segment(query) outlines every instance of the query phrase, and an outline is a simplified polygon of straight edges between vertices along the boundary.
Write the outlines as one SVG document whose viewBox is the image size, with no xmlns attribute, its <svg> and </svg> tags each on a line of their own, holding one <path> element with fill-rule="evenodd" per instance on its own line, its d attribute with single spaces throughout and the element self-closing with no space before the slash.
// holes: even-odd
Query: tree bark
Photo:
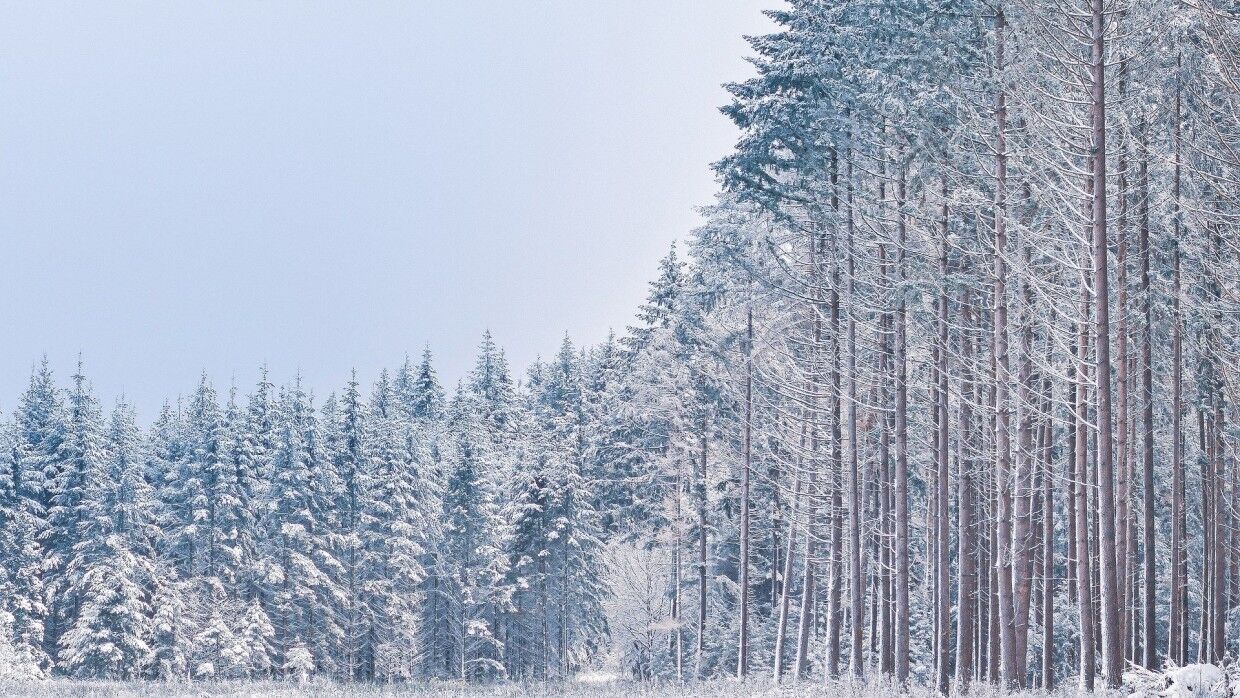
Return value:
<svg viewBox="0 0 1240 698">
<path fill-rule="evenodd" d="M 743 460 L 741 482 L 740 545 L 740 567 L 739 578 L 740 596 L 737 677 L 743 680 L 748 674 L 750 595 L 750 498 L 752 459 L 752 390 L 753 372 L 752 357 L 753 335 L 753 312 L 751 304 L 746 310 L 746 340 L 744 348 L 746 369 L 743 435 Z"/>
<path fill-rule="evenodd" d="M 1043 531 L 1042 610 L 1043 645 L 1042 662 L 1042 688 L 1045 692 L 1054 690 L 1055 682 L 1054 602 L 1056 586 L 1055 570 L 1054 501 L 1053 437 L 1054 433 L 1051 412 L 1053 408 L 1052 382 L 1047 376 L 1043 381 L 1044 403 L 1040 460 L 1042 464 L 1043 496 L 1042 503 L 1043 507 L 1042 518 Z"/>
<path fill-rule="evenodd" d="M 779 603 L 778 622 L 775 641 L 774 668 L 774 678 L 777 684 L 782 680 L 784 669 L 784 659 L 787 629 L 793 578 L 798 510 L 801 500 L 801 468 L 798 462 L 794 483 L 793 503 L 787 536 L 787 544 L 781 581 L 781 589 Z M 804 448 L 806 425 L 803 420 L 801 430 L 801 448 Z"/>
<path fill-rule="evenodd" d="M 1137 243 L 1141 256 L 1141 305 L 1145 319 L 1141 331 L 1141 453 L 1142 550 L 1145 561 L 1145 587 L 1142 592 L 1142 647 L 1146 649 L 1141 664 L 1150 670 L 1158 666 L 1157 626 L 1154 619 L 1158 578 L 1157 551 L 1156 547 L 1157 535 L 1154 525 L 1154 402 L 1153 379 L 1153 292 L 1149 286 L 1149 154 L 1147 142 L 1147 125 L 1141 121 L 1141 228 L 1140 239 Z"/>
<path fill-rule="evenodd" d="M 1103 657 L 1105 676 L 1109 687 L 1118 688 L 1122 680 L 1124 643 L 1121 632 L 1116 556 L 1124 551 L 1117 549 L 1115 501 L 1115 480 L 1113 448 L 1112 385 L 1110 350 L 1110 325 L 1107 220 L 1106 104 L 1104 79 L 1106 19 L 1103 0 L 1091 0 L 1092 23 L 1091 94 L 1093 201 L 1091 209 L 1093 218 L 1092 233 L 1096 341 L 1095 345 L 1097 421 L 1097 463 L 1100 530 L 1100 603 Z"/>
<path fill-rule="evenodd" d="M 1159 665 L 1156 635 L 1156 592 L 1157 576 L 1154 473 L 1154 410 L 1152 370 L 1152 338 L 1153 324 L 1150 267 L 1151 258 L 1150 237 L 1147 127 L 1143 120 L 1140 130 L 1141 138 L 1141 161 L 1139 167 L 1140 189 L 1140 223 L 1139 242 L 1142 306 L 1144 319 L 1141 338 L 1142 469 L 1144 582 L 1143 587 L 1143 666 L 1153 670 Z"/>
<path fill-rule="evenodd" d="M 695 676 L 699 679 L 703 678 L 706 627 L 708 602 L 707 595 L 708 587 L 707 580 L 708 558 L 707 512 L 707 484 L 708 420 L 704 407 L 701 418 L 700 449 L 700 464 L 698 476 L 695 483 L 695 497 L 697 509 L 698 527 L 698 598 L 697 635 L 695 645 Z"/>
<path fill-rule="evenodd" d="M 856 324 L 855 253 L 853 248 L 855 228 L 852 154 L 850 148 L 847 160 L 848 202 L 846 257 L 848 279 L 847 356 L 848 396 L 847 403 L 849 478 L 849 562 L 850 580 L 849 584 L 850 604 L 850 674 L 859 679 L 864 676 L 864 598 L 861 529 L 861 482 L 859 466 L 858 423 L 857 405 Z"/>
<path fill-rule="evenodd" d="M 840 279 L 839 269 L 837 265 L 834 269 L 831 296 L 831 457 L 830 461 L 831 501 L 831 534 L 830 575 L 828 597 L 828 619 L 826 677 L 839 676 L 840 664 L 840 643 L 843 614 L 841 605 L 843 582 L 843 490 L 844 484 L 842 438 L 842 393 L 840 323 L 841 318 Z"/>
<path fill-rule="evenodd" d="M 843 582 L 843 491 L 844 484 L 842 438 L 842 345 L 840 333 L 841 319 L 841 269 L 837 260 L 832 262 L 830 292 L 830 367 L 831 395 L 830 418 L 831 440 L 830 475 L 831 500 L 830 537 L 831 542 L 828 595 L 826 664 L 825 677 L 835 677 L 839 675 L 841 629 L 843 613 L 841 605 Z M 838 151 L 833 148 L 831 154 L 832 208 L 837 214 L 840 208 Z M 833 245 L 836 255 L 839 254 L 838 237 Z"/>
<path fill-rule="evenodd" d="M 905 199 L 906 194 L 905 165 L 900 161 L 897 180 L 897 287 L 898 297 L 895 320 L 895 423 L 896 457 L 894 494 L 895 498 L 896 548 L 895 552 L 896 596 L 895 638 L 896 680 L 903 685 L 908 679 L 910 664 L 910 577 L 909 570 L 910 562 L 907 399 L 907 311 L 903 287 L 905 271 L 906 224 Z"/>
<path fill-rule="evenodd" d="M 1182 345 L 1183 323 L 1181 310 L 1180 249 L 1181 242 L 1180 199 L 1180 169 L 1181 97 L 1177 86 L 1174 125 L 1173 226 L 1174 230 L 1172 270 L 1172 521 L 1169 638 L 1168 653 L 1172 661 L 1182 666 L 1187 660 L 1187 608 L 1187 560 L 1185 548 L 1186 520 L 1186 499 L 1184 469 L 1182 382 Z"/>
<path fill-rule="evenodd" d="M 948 363 L 948 244 L 949 216 L 947 200 L 947 183 L 945 178 L 940 181 L 942 198 L 939 248 L 939 263 L 940 286 L 938 299 L 936 376 L 937 452 L 936 502 L 937 508 L 935 517 L 937 546 L 935 565 L 936 621 L 937 628 L 936 689 L 945 695 L 949 689 L 951 651 L 950 642 L 949 511 L 949 486 Z"/>
<path fill-rule="evenodd" d="M 1075 467 L 1073 475 L 1073 493 L 1076 519 L 1074 548 L 1076 554 L 1077 598 L 1079 625 L 1079 665 L 1080 689 L 1087 691 L 1093 691 L 1095 674 L 1095 620 L 1093 604 L 1091 562 L 1088 535 L 1090 528 L 1088 513 L 1089 504 L 1087 387 L 1088 377 L 1087 369 L 1089 336 L 1087 321 L 1089 313 L 1089 289 L 1083 282 L 1080 314 L 1082 319 L 1078 326 L 1074 408 L 1075 444 Z"/>
<path fill-rule="evenodd" d="M 1116 302 L 1115 421 L 1116 478 L 1115 501 L 1116 606 L 1119 626 L 1117 637 L 1121 647 L 1121 668 L 1131 645 L 1129 639 L 1130 626 L 1128 612 L 1129 568 L 1129 503 L 1130 491 L 1129 468 L 1129 381 L 1127 265 L 1128 242 L 1127 229 L 1128 216 L 1127 139 L 1119 150 L 1118 173 L 1118 206 L 1116 232 L 1117 241 L 1116 264 Z M 1126 96 L 1127 63 L 1121 65 L 1120 82 L 1121 104 Z"/>
<path fill-rule="evenodd" d="M 1003 686 L 1020 687 L 1023 683 L 1017 653 L 1015 607 L 1013 601 L 1013 503 L 1011 461 L 1010 427 L 1007 283 L 1007 176 L 1008 156 L 1006 147 L 1007 129 L 1007 102 L 1004 80 L 1006 18 L 1001 6 L 996 12 L 995 35 L 996 70 L 1000 76 L 996 105 L 996 144 L 993 258 L 993 306 L 994 310 L 993 353 L 995 364 L 995 469 L 997 505 L 997 558 L 995 562 L 998 588 L 999 643 Z"/>
<path fill-rule="evenodd" d="M 976 495 L 973 484 L 973 429 L 971 404 L 975 394 L 972 369 L 974 339 L 969 333 L 973 325 L 972 299 L 966 286 L 961 291 L 960 309 L 962 321 L 959 343 L 961 348 L 961 393 L 964 398 L 960 403 L 958 438 L 962 443 L 957 484 L 958 540 L 959 561 L 957 591 L 957 610 L 956 679 L 957 691 L 964 693 L 973 676 L 975 630 L 974 625 L 974 607 L 977 602 L 976 537 L 974 528 Z"/>
</svg>

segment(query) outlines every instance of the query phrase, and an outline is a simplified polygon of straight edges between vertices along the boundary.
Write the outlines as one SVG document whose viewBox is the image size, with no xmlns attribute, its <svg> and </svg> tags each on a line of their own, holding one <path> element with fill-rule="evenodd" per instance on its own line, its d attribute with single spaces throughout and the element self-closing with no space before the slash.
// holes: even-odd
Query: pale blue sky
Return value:
<svg viewBox="0 0 1240 698">
<path fill-rule="evenodd" d="M 354 365 L 367 380 L 429 344 L 449 382 L 469 368 L 480 334 L 489 326 L 518 369 L 556 349 L 565 330 L 580 342 L 595 342 L 628 322 L 667 246 L 698 223 L 693 207 L 711 202 L 716 184 L 707 164 L 726 153 L 736 133 L 716 108 L 727 100 L 719 83 L 751 75 L 743 34 L 770 30 L 761 10 L 777 0 L 410 0 L 406 2 L 39 2 L 3 3 L 0 51 L 0 409 L 10 412 L 35 360 L 45 352 L 64 381 L 79 351 L 105 401 L 125 391 L 148 419 L 163 399 L 191 389 L 204 368 L 223 389 L 232 376 L 247 390 L 265 360 L 279 382 L 299 371 L 320 395 L 339 386 Z"/>
</svg>

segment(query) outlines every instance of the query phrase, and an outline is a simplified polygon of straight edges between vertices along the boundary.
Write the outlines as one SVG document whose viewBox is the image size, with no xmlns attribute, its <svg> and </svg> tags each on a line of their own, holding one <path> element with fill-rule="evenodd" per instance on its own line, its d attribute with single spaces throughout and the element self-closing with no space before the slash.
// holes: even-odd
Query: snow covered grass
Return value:
<svg viewBox="0 0 1240 698">
<path fill-rule="evenodd" d="M 515 683 L 480 685 L 440 682 L 393 685 L 344 685 L 326 682 L 312 682 L 302 685 L 292 682 L 198 682 L 186 683 L 82 681 L 52 680 L 26 683 L 0 683 L 0 695 L 21 698 L 67 697 L 76 698 L 153 698 L 272 697 L 276 698 L 356 696 L 366 698 L 407 697 L 484 698 L 539 698 L 557 696 L 576 698 L 774 698 L 826 697 L 831 698 L 876 698 L 901 694 L 892 685 L 878 682 L 862 684 L 804 682 L 799 684 L 776 685 L 768 681 L 752 680 L 743 684 L 728 679 L 680 685 L 598 680 L 578 681 L 570 683 Z M 977 685 L 969 691 L 970 698 L 998 698 L 1001 694 L 989 686 Z M 903 694 L 915 698 L 931 698 L 933 691 L 916 687 Z M 1006 698 L 1048 698 L 1048 693 L 1030 692 L 1002 695 Z M 1054 694 L 1065 698 L 1078 694 L 1070 688 Z"/>
</svg>

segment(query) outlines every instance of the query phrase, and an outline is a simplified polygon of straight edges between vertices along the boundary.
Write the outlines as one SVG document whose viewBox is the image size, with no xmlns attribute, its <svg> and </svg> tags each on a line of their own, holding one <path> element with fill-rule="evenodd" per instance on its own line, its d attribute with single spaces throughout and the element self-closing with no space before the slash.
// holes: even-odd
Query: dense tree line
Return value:
<svg viewBox="0 0 1240 698">
<path fill-rule="evenodd" d="M 737 270 L 729 286 L 732 331 L 756 337 L 746 373 L 759 387 L 748 423 L 773 449 L 759 458 L 746 438 L 744 483 L 758 475 L 775 485 L 769 501 L 743 507 L 741 566 L 767 570 L 780 589 L 744 603 L 775 619 L 773 642 L 752 642 L 767 627 L 740 615 L 738 673 L 745 674 L 757 654 L 775 675 L 880 673 L 932 682 L 943 691 L 979 678 L 1009 686 L 1119 683 L 1126 663 L 1217 662 L 1237 650 L 1233 613 L 1240 604 L 1236 457 L 1240 287 L 1237 90 L 1240 13 L 1227 2 L 797 2 L 772 14 L 781 30 L 753 39 L 758 77 L 730 86 L 734 100 L 724 110 L 743 131 L 735 151 L 716 165 L 726 187 L 711 224 L 697 236 L 699 266 Z"/>
<path fill-rule="evenodd" d="M 0 463 L 0 597 L 12 653 L 48 672 L 113 677 L 248 677 L 316 672 L 342 680 L 560 678 L 606 664 L 635 679 L 888 677 L 953 690 L 981 680 L 1007 687 L 1118 684 L 1125 664 L 1217 662 L 1240 651 L 1240 466 L 1237 462 L 1240 337 L 1240 119 L 1240 10 L 1223 0 L 1125 2 L 1097 0 L 794 0 L 770 14 L 779 30 L 751 39 L 757 76 L 732 85 L 725 112 L 741 130 L 736 149 L 715 165 L 724 188 L 684 250 L 669 252 L 632 327 L 592 349 L 565 345 L 518 381 L 488 334 L 471 373 L 450 393 L 440 387 L 428 355 L 363 389 L 356 378 L 319 403 L 299 382 L 219 396 L 208 378 L 143 431 L 124 402 L 105 418 L 80 368 L 65 389 L 42 364 L 5 425 Z"/>
<path fill-rule="evenodd" d="M 605 355 L 578 351 L 566 340 L 554 362 L 537 364 L 518 391 L 502 352 L 487 335 L 475 368 L 449 399 L 426 353 L 418 365 L 407 362 L 392 376 L 384 371 L 365 398 L 356 378 L 319 403 L 298 381 L 278 389 L 264 377 L 244 399 L 234 387 L 223 400 L 205 375 L 189 397 L 165 406 L 148 432 L 138 427 L 133 407 L 121 400 L 106 417 L 79 366 L 67 391 L 57 386 L 46 360 L 36 367 L 28 389 L 4 427 L 0 477 L 3 565 L 0 581 L 5 656 L 34 672 L 106 678 L 241 678 L 322 674 L 342 680 L 390 681 L 414 678 L 555 677 L 575 672 L 597 655 L 607 636 L 601 523 L 586 481 L 594 446 L 584 429 L 588 399 L 609 369 Z"/>
</svg>

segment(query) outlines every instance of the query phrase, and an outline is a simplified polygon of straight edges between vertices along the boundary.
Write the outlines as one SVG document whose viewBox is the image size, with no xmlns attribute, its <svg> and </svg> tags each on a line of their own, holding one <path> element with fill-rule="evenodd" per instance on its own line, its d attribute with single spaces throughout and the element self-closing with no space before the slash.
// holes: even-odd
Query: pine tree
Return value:
<svg viewBox="0 0 1240 698">
<path fill-rule="evenodd" d="M 69 396 L 66 412 L 64 436 L 59 449 L 55 476 L 48 488 L 52 493 L 48 514 L 44 560 L 49 594 L 53 597 L 51 634 L 46 641 L 60 647 L 63 634 L 72 626 L 82 609 L 83 598 L 75 584 L 75 573 L 70 568 L 90 517 L 101 514 L 98 502 L 92 502 L 89 490 L 92 481 L 101 477 L 108 457 L 105 445 L 101 411 L 78 362 L 78 371 L 73 375 L 74 387 Z"/>
<path fill-rule="evenodd" d="M 400 411 L 391 402 L 386 381 L 383 376 L 372 398 L 366 436 L 366 479 L 368 484 L 359 522 L 359 539 L 362 556 L 363 601 L 368 623 L 363 647 L 361 673 L 365 679 L 408 677 L 412 671 L 412 657 L 416 656 L 417 629 L 415 620 L 424 573 L 422 565 L 426 526 L 422 513 L 434 504 L 420 481 L 419 472 L 427 458 L 424 450 Z"/>
<path fill-rule="evenodd" d="M 271 478 L 264 505 L 266 513 L 262 520 L 265 535 L 260 551 L 260 584 L 266 609 L 274 631 L 275 658 L 282 664 L 287 663 L 293 650 L 316 644 L 305 639 L 327 634 L 334 637 L 339 632 L 327 600 L 336 598 L 338 591 L 332 573 L 339 567 L 331 552 L 329 533 L 317 518 L 327 508 L 314 486 L 314 472 L 324 466 L 324 454 L 317 443 L 317 422 L 312 403 L 298 382 L 281 395 Z"/>
<path fill-rule="evenodd" d="M 543 372 L 543 379 L 533 396 L 535 418 L 539 427 L 537 453 L 540 488 L 537 493 L 544 537 L 535 553 L 536 559 L 548 558 L 550 565 L 539 582 L 551 593 L 542 602 L 543 612 L 555 624 L 555 672 L 566 677 L 589 663 L 604 645 L 608 634 L 602 605 L 608 593 L 601 559 L 603 549 L 599 517 L 594 507 L 584 470 L 588 453 L 586 435 L 586 408 L 583 396 L 581 360 L 570 341 L 566 336 L 555 359 Z"/>
<path fill-rule="evenodd" d="M 208 594 L 222 596 L 235 586 L 242 554 L 238 547 L 238 529 L 244 517 L 241 511 L 242 498 L 235 459 L 233 421 L 236 417 L 235 403 L 230 399 L 228 413 L 222 412 L 212 385 L 204 374 L 190 403 L 186 418 L 187 450 L 183 481 L 195 483 L 194 487 L 200 490 L 199 500 L 191 514 L 195 535 L 192 545 L 196 559 L 191 568 L 196 576 L 200 576 Z"/>
<path fill-rule="evenodd" d="M 684 264 L 678 257 L 675 244 L 673 244 L 666 256 L 659 261 L 659 276 L 651 283 L 646 302 L 638 308 L 637 317 L 639 324 L 628 328 L 628 335 L 622 341 L 630 354 L 636 354 L 650 342 L 651 336 L 657 328 L 667 328 L 673 319 L 684 283 Z"/>
<path fill-rule="evenodd" d="M 59 462 L 61 446 L 65 437 L 64 408 L 45 356 L 35 371 L 15 413 L 11 455 L 12 531 L 14 543 L 6 562 L 13 596 L 6 604 L 13 616 L 13 635 L 18 651 L 29 655 L 38 666 L 45 671 L 51 668 L 54 648 L 48 645 L 51 621 L 44 567 L 48 526 L 48 509 Z"/>
<path fill-rule="evenodd" d="M 152 654 L 151 673 L 157 678 L 164 680 L 182 680 L 190 677 L 190 660 L 193 650 L 194 635 L 199 626 L 189 614 L 190 606 L 186 600 L 190 590 L 187 583 L 179 579 L 174 565 L 161 561 L 155 568 L 153 589 L 151 593 L 151 605 L 154 610 L 152 621 Z"/>
<path fill-rule="evenodd" d="M 146 466 L 147 480 L 152 483 L 155 493 L 159 534 L 155 542 L 158 556 L 151 593 L 151 604 L 154 610 L 153 620 L 151 674 L 166 680 L 189 678 L 191 669 L 192 639 L 200 624 L 195 581 L 185 566 L 181 543 L 189 539 L 192 532 L 183 531 L 185 504 L 181 494 L 183 488 L 181 464 L 187 451 L 184 419 L 180 411 L 166 402 L 150 431 Z"/>
<path fill-rule="evenodd" d="M 330 431 L 329 444 L 333 467 L 341 487 L 334 497 L 334 507 L 336 514 L 335 556 L 342 567 L 339 583 L 344 594 L 339 609 L 345 643 L 343 669 L 346 678 L 362 678 L 362 665 L 368 633 L 364 594 L 364 553 L 361 537 L 363 511 L 367 501 L 368 467 L 366 445 L 367 414 L 365 405 L 360 396 L 355 369 L 335 409 L 335 425 L 325 413 L 325 424 Z"/>
<path fill-rule="evenodd" d="M 237 541 L 241 562 L 239 585 L 241 598 L 247 601 L 259 598 L 262 592 L 262 575 L 261 546 L 263 542 L 267 500 L 276 440 L 276 407 L 273 403 L 273 386 L 268 378 L 267 366 L 260 367 L 260 377 L 253 393 L 249 395 L 244 416 L 232 421 L 237 433 L 232 439 L 235 450 L 233 458 L 241 502 Z"/>
<path fill-rule="evenodd" d="M 34 660 L 27 649 L 17 645 L 13 638 L 13 616 L 6 611 L 0 609 L 0 682 L 23 683 L 45 678 L 45 673 Z"/>
<path fill-rule="evenodd" d="M 274 651 L 273 647 L 274 629 L 266 612 L 258 599 L 252 599 L 244 608 L 236 624 L 233 660 L 240 675 L 249 678 L 269 676 L 272 672 Z"/>
<path fill-rule="evenodd" d="M 439 568 L 444 582 L 443 597 L 448 630 L 444 652 L 445 670 L 449 675 L 469 679 L 493 678 L 504 674 L 502 639 L 498 635 L 500 619 L 510 605 L 510 590 L 506 582 L 507 571 L 502 556 L 507 534 L 500 507 L 497 474 L 503 463 L 491 433 L 497 415 L 502 413 L 507 424 L 509 405 L 485 407 L 484 393 L 459 391 L 450 408 L 448 446 L 445 458 L 448 473 L 444 498 L 443 558 Z M 481 384 L 479 375 L 474 375 L 475 385 Z M 492 378 L 505 379 L 492 373 Z"/>
<path fill-rule="evenodd" d="M 475 365 L 468 378 L 468 390 L 481 418 L 489 440 L 493 443 L 498 443 L 508 426 L 515 400 L 514 387 L 506 357 L 496 343 L 488 329 L 484 334 Z"/>
<path fill-rule="evenodd" d="M 414 418 L 423 422 L 431 422 L 442 419 L 445 407 L 445 393 L 437 374 L 432 364 L 432 354 L 428 347 L 423 352 L 416 376 L 410 388 L 407 400 L 409 410 Z"/>
<path fill-rule="evenodd" d="M 192 639 L 195 656 L 193 674 L 195 678 L 206 679 L 228 678 L 235 667 L 234 656 L 236 642 L 230 623 L 226 620 L 221 598 L 215 596 L 207 606 L 207 617 L 201 628 Z"/>
<path fill-rule="evenodd" d="M 590 493 L 593 508 L 600 514 L 600 524 L 604 532 L 610 533 L 618 528 L 631 502 L 631 489 L 626 481 L 634 459 L 628 445 L 634 436 L 628 432 L 629 422 L 622 413 L 627 387 L 622 379 L 625 359 L 622 347 L 613 332 L 609 332 L 604 342 L 588 352 L 583 363 L 583 430 L 586 452 L 585 478 L 593 484 Z"/>
<path fill-rule="evenodd" d="M 69 583 L 65 596 L 76 600 L 77 610 L 61 640 L 61 670 L 78 676 L 133 679 L 141 675 L 152 659 L 150 594 L 156 569 L 152 542 L 156 533 L 153 491 L 144 478 L 143 446 L 132 407 L 121 401 L 113 411 L 107 441 L 107 461 L 93 462 L 87 469 L 79 507 L 78 538 L 65 569 Z M 89 398 L 79 397 L 80 385 L 71 401 L 71 415 L 79 409 L 72 404 Z M 87 443 L 75 435 L 77 428 L 71 428 L 70 443 Z M 71 450 L 83 453 L 99 448 L 75 446 Z"/>
<path fill-rule="evenodd" d="M 37 535 L 40 525 L 36 503 L 23 493 L 16 424 L 6 422 L 0 425 L 0 612 L 3 616 L 0 629 L 0 646 L 6 659 L 0 662 L 10 667 L 14 678 L 41 677 L 47 668 L 47 659 L 42 649 L 42 620 L 46 614 L 41 592 L 42 587 L 38 563 L 42 554 Z"/>
</svg>

